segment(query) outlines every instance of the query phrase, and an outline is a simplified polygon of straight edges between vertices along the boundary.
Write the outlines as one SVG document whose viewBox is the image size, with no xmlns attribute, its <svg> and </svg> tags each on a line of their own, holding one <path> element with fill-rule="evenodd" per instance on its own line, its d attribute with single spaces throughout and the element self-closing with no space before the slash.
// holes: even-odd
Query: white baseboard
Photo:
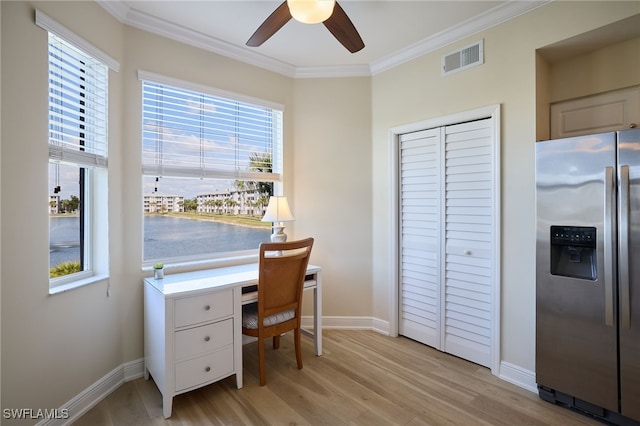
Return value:
<svg viewBox="0 0 640 426">
<path fill-rule="evenodd" d="M 144 359 L 140 358 L 120 365 L 87 388 L 56 411 L 68 413 L 68 417 L 64 419 L 44 419 L 37 423 L 36 426 L 64 426 L 72 423 L 96 405 L 124 383 L 144 376 Z M 335 316 L 333 317 L 323 317 L 322 329 L 371 330 L 389 336 L 389 322 L 371 317 L 349 317 Z M 537 393 L 537 387 L 535 379 L 535 373 L 510 363 L 502 361 L 500 367 L 499 378 L 529 391 Z M 313 328 L 313 316 L 301 318 L 303 328 Z"/>
<path fill-rule="evenodd" d="M 66 419 L 56 418 L 44 419 L 37 423 L 36 426 L 61 426 L 70 424 L 92 408 L 114 391 L 125 382 L 136 379 L 144 375 L 144 361 L 142 358 L 137 360 L 124 363 L 107 374 L 73 398 L 57 410 L 57 413 L 67 413 Z"/>
<path fill-rule="evenodd" d="M 389 334 L 389 322 L 370 317 L 337 316 L 323 316 L 322 321 L 322 329 L 335 329 L 358 330 L 372 330 L 387 335 Z M 313 316 L 302 316 L 302 328 L 313 329 Z"/>
<path fill-rule="evenodd" d="M 538 393 L 536 381 L 535 372 L 531 371 L 510 363 L 503 361 L 500 364 L 500 370 L 498 376 L 501 379 L 537 394 Z"/>
</svg>

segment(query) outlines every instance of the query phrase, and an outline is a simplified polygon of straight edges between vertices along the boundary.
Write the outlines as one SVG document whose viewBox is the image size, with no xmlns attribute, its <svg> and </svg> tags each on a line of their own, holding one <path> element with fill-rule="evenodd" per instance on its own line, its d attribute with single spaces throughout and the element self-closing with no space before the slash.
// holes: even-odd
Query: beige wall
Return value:
<svg viewBox="0 0 640 426">
<path fill-rule="evenodd" d="M 371 219 L 372 215 L 371 202 L 371 102 L 369 78 L 346 78 L 342 79 L 301 79 L 295 81 L 295 96 L 293 144 L 294 153 L 293 178 L 296 221 L 293 225 L 296 236 L 316 236 L 313 261 L 323 266 L 324 315 L 338 320 L 342 317 L 371 317 Z M 327 325 L 332 323 L 328 318 Z"/>
<path fill-rule="evenodd" d="M 141 247 L 142 235 L 140 165 L 140 86 L 136 72 L 141 69 L 285 104 L 285 195 L 290 196 L 296 220 L 288 229 L 290 237 L 316 236 L 312 261 L 325 267 L 324 315 L 331 318 L 362 317 L 389 321 L 390 269 L 390 152 L 388 134 L 391 127 L 498 103 L 502 105 L 503 279 L 502 359 L 528 370 L 534 370 L 534 272 L 533 145 L 536 129 L 535 52 L 537 48 L 622 18 L 634 12 L 634 3 L 559 2 L 371 78 L 317 79 L 294 80 L 134 29 L 123 27 L 94 2 L 2 2 L 2 69 L 1 244 L 2 408 L 57 408 L 113 369 L 143 356 Z M 47 195 L 47 75 L 46 32 L 33 24 L 34 5 L 120 61 L 120 73 L 111 73 L 109 190 L 111 297 L 104 282 L 53 296 L 48 295 L 47 215 L 42 203 Z M 484 37 L 486 64 L 442 79 L 439 72 L 440 54 Z"/>
<path fill-rule="evenodd" d="M 119 321 L 120 302 L 125 300 L 119 254 L 122 240 L 121 226 L 115 213 L 121 210 L 119 191 L 120 162 L 116 159 L 110 171 L 112 182 L 109 195 L 115 225 L 109 234 L 111 240 L 113 297 L 106 297 L 106 282 L 100 283 L 55 296 L 48 296 L 48 217 L 40 202 L 48 197 L 47 98 L 47 33 L 35 25 L 33 7 L 24 2 L 2 2 L 2 135 L 2 206 L 14 205 L 12 209 L 2 210 L 2 387 L 2 407 L 21 408 L 56 408 L 123 362 L 121 325 Z M 86 35 L 88 40 L 118 59 L 122 58 L 120 26 L 94 3 L 79 3 L 71 9 L 63 10 L 49 3 L 41 5 L 43 10 L 52 17 L 66 22 L 70 29 Z M 117 111 L 120 107 L 121 78 L 112 74 L 110 79 L 114 91 L 110 99 L 111 107 Z M 114 138 L 121 139 L 117 116 L 109 130 Z"/>
<path fill-rule="evenodd" d="M 536 72 L 544 71 L 544 66 L 536 68 L 536 49 L 616 21 L 639 12 L 637 2 L 555 2 L 529 13 L 374 77 L 372 85 L 373 157 L 373 227 L 373 317 L 388 319 L 388 300 L 391 293 L 389 275 L 391 235 L 390 210 L 390 145 L 388 129 L 399 125 L 427 120 L 494 104 L 500 104 L 502 109 L 501 169 L 502 173 L 501 273 L 502 281 L 501 360 L 530 372 L 535 371 L 535 255 L 534 146 L 536 135 L 536 116 L 543 112 L 536 110 Z M 468 44 L 484 37 L 485 64 L 450 76 L 441 77 L 439 68 L 441 55 Z"/>
<path fill-rule="evenodd" d="M 0 307 L 2 298 L 1 296 L 2 282 L 2 266 L 1 244 L 0 245 Z M 1 356 L 2 352 L 2 348 L 1 337 L 0 340 L 0 384 L 2 383 L 2 367 L 1 369 L 2 362 L 2 358 Z M 2 127 L 1 123 L 2 121 L 0 118 L 0 165 L 1 163 L 1 137 Z M 2 60 L 0 54 L 0 80 L 1 82 L 2 68 Z M 1 222 L 1 206 L 2 202 L 0 197 L 0 224 Z M 1 334 L 2 327 L 1 314 L 0 317 L 0 332 Z M 2 10 L 0 7 L 0 23 L 1 25 L 2 14 Z M 2 390 L 0 386 L 0 401 L 2 401 Z M 2 95 L 1 84 L 0 87 L 0 99 L 2 99 Z M 1 31 L 0 32 L 0 47 L 2 42 Z M 2 231 L 0 225 L 0 242 L 1 240 Z M 0 117 L 2 116 L 1 114 L 2 108 L 0 102 Z M 1 175 L 0 177 L 0 189 L 1 187 Z M 0 308 L 0 315 L 1 313 L 1 306 Z M 2 405 L 0 402 L 0 408 Z"/>
</svg>

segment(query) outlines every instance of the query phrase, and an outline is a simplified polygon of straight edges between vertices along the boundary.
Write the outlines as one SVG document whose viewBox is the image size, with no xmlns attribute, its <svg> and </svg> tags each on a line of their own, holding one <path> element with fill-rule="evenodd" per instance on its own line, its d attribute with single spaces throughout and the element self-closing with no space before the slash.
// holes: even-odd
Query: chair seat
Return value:
<svg viewBox="0 0 640 426">
<path fill-rule="evenodd" d="M 258 320 L 257 303 L 251 303 L 243 306 L 242 321 L 242 327 L 249 329 L 258 329 Z M 295 318 L 295 310 L 284 311 L 264 318 L 264 326 L 266 327 L 278 324 L 289 320 Z"/>
</svg>

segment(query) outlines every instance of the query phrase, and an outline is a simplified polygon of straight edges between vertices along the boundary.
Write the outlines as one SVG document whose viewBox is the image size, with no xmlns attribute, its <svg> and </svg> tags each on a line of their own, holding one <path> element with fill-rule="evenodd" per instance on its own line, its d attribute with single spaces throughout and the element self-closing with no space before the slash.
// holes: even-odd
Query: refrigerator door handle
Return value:
<svg viewBox="0 0 640 426">
<path fill-rule="evenodd" d="M 620 320 L 621 327 L 628 329 L 631 327 L 630 313 L 630 293 L 629 270 L 629 195 L 630 191 L 629 184 L 629 165 L 624 165 L 619 168 L 620 179 L 619 180 L 620 189 L 619 194 L 619 236 L 618 234 L 619 261 Z"/>
<path fill-rule="evenodd" d="M 614 326 L 613 293 L 613 268 L 614 264 L 613 251 L 614 231 L 613 226 L 613 220 L 615 205 L 614 198 L 614 171 L 613 167 L 605 167 L 605 189 L 604 218 L 605 222 L 604 237 L 604 280 L 605 302 L 605 324 L 608 326 Z"/>
</svg>

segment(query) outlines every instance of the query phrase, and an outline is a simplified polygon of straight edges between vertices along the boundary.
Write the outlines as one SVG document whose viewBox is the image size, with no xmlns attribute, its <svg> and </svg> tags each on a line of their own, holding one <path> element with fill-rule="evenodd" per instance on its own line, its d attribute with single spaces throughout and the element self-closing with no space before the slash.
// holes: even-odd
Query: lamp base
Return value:
<svg viewBox="0 0 640 426">
<path fill-rule="evenodd" d="M 273 232 L 270 238 L 272 243 L 273 242 L 286 242 L 287 238 L 287 236 L 284 232 L 284 226 L 273 226 Z"/>
</svg>

